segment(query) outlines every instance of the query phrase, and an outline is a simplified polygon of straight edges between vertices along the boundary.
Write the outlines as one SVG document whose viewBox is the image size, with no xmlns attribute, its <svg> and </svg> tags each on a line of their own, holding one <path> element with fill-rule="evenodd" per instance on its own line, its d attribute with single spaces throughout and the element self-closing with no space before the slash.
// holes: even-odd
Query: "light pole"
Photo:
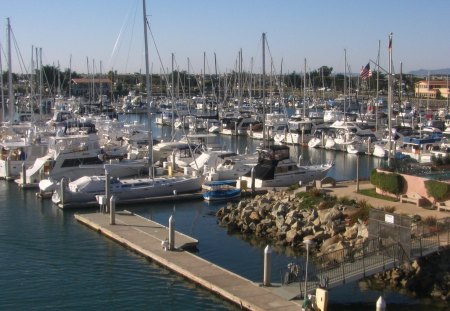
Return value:
<svg viewBox="0 0 450 311">
<path fill-rule="evenodd" d="M 308 272 L 309 254 L 309 248 L 313 241 L 309 239 L 303 240 L 306 247 L 307 253 L 306 261 L 305 272 L 305 278 L 304 295 L 304 300 L 308 299 L 307 298 L 307 284 Z"/>
</svg>

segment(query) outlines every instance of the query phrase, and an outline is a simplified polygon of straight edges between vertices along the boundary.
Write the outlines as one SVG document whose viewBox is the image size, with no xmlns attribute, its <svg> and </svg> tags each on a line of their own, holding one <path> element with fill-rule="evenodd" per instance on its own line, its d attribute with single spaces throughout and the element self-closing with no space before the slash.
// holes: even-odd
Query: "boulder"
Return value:
<svg viewBox="0 0 450 311">
<path fill-rule="evenodd" d="M 321 210 L 317 211 L 319 217 L 322 224 L 332 221 L 345 218 L 344 217 L 344 214 L 336 207 L 334 207 L 330 209 Z"/>
<path fill-rule="evenodd" d="M 333 245 L 341 241 L 341 237 L 337 235 L 336 236 L 332 236 L 332 237 L 325 240 L 323 242 L 320 249 L 320 252 L 323 253 L 327 252 L 328 249 Z"/>
<path fill-rule="evenodd" d="M 295 243 L 299 238 L 299 236 L 296 229 L 290 229 L 290 230 L 286 232 L 286 242 L 290 244 L 293 243 Z"/>
<path fill-rule="evenodd" d="M 252 211 L 249 216 L 249 219 L 254 222 L 259 222 L 260 220 L 260 214 L 259 216 L 258 212 L 254 211 Z"/>
</svg>

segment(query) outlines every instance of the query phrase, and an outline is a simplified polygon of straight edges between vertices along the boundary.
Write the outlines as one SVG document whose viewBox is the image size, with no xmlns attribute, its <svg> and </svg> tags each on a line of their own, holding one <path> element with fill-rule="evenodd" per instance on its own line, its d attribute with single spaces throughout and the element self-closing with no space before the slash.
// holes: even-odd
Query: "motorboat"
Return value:
<svg viewBox="0 0 450 311">
<path fill-rule="evenodd" d="M 237 181 L 233 180 L 224 180 L 222 181 L 214 181 L 208 182 L 203 185 L 203 188 L 207 188 L 209 190 L 202 194 L 203 198 L 207 201 L 218 201 L 227 200 L 227 201 L 239 198 L 241 197 L 241 189 L 235 187 Z"/>
<path fill-rule="evenodd" d="M 271 145 L 266 148 L 259 149 L 259 155 L 258 162 L 254 168 L 253 175 L 251 171 L 240 178 L 246 180 L 248 185 L 252 185 L 252 179 L 254 179 L 254 184 L 255 188 L 276 187 L 286 187 L 295 184 L 303 183 L 304 184 L 315 180 L 319 180 L 325 177 L 329 170 L 333 167 L 332 163 L 316 165 L 301 165 L 290 158 L 289 147 L 284 145 Z"/>
<path fill-rule="evenodd" d="M 106 160 L 104 152 L 100 146 L 99 139 L 96 133 L 93 124 L 78 124 L 77 131 L 71 133 L 64 131 L 65 133 L 58 132 L 57 136 L 48 138 L 48 149 L 45 155 L 36 159 L 32 165 L 26 169 L 24 177 L 22 173 L 20 178 L 15 181 L 22 186 L 40 183 L 39 182 L 44 179 L 50 179 L 55 182 L 60 181 L 62 177 L 74 180 L 82 176 L 89 175 L 103 175 L 106 171 L 115 177 L 121 177 L 138 175 L 144 173 L 148 168 L 148 163 L 144 159 L 136 160 L 122 159 L 124 160 L 114 159 Z"/>
<path fill-rule="evenodd" d="M 127 178 L 129 179 L 113 178 L 110 181 L 110 190 L 111 195 L 115 195 L 118 201 L 141 202 L 153 197 L 157 197 L 194 192 L 200 190 L 203 180 L 203 176 L 174 176 L 172 177 L 138 178 Z M 91 203 L 96 201 L 96 195 L 105 195 L 106 176 L 84 176 L 56 189 L 52 196 L 52 203 L 63 205 L 61 207 L 77 205 L 84 203 Z"/>
</svg>

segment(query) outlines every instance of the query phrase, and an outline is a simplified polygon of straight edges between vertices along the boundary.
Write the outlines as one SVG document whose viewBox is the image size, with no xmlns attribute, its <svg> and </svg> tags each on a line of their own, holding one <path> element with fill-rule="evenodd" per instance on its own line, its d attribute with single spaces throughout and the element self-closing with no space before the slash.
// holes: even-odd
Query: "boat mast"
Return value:
<svg viewBox="0 0 450 311">
<path fill-rule="evenodd" d="M 344 101 L 344 123 L 346 120 L 346 89 L 347 69 L 347 64 L 346 49 L 344 49 L 344 85 L 343 89 Z"/>
<path fill-rule="evenodd" d="M 42 103 L 43 85 L 43 79 L 42 60 L 42 48 L 39 48 L 39 106 L 40 118 L 42 118 Z"/>
<path fill-rule="evenodd" d="M 379 75 L 380 67 L 379 69 L 380 51 L 380 41 L 379 39 L 378 45 L 377 64 L 377 73 L 376 88 L 375 105 L 374 109 L 375 113 L 375 123 L 376 121 L 375 128 L 376 132 L 378 132 L 378 104 L 379 86 Z M 389 134 L 390 136 L 390 133 Z"/>
<path fill-rule="evenodd" d="M 265 74 L 266 76 L 265 67 L 265 45 L 266 35 L 264 32 L 262 35 L 262 97 L 263 101 L 262 105 L 263 115 L 262 121 L 263 135 L 263 149 L 266 145 L 266 141 L 265 126 L 265 118 L 266 100 L 265 79 Z"/>
<path fill-rule="evenodd" d="M 34 57 L 34 47 L 32 44 L 31 51 L 31 63 L 30 68 L 31 66 L 29 78 L 30 86 L 30 91 L 29 102 L 31 113 L 32 119 L 34 119 L 33 113 L 34 111 L 33 106 L 34 104 L 33 103 L 35 94 L 34 89 L 34 83 L 33 72 L 35 68 Z"/>
<path fill-rule="evenodd" d="M 3 122 L 5 119 L 5 113 L 4 115 L 5 108 L 3 84 L 3 76 L 2 61 L 1 52 L 0 55 L 0 90 L 1 94 L 2 110 L 2 117 L 1 121 Z M 1 49 L 1 43 L 0 45 L 0 51 Z"/>
<path fill-rule="evenodd" d="M 303 93 L 303 120 L 306 116 L 306 83 L 306 75 L 307 61 L 305 57 L 304 62 L 304 70 Z"/>
<path fill-rule="evenodd" d="M 391 32 L 389 35 L 389 44 L 388 48 L 389 58 L 389 67 L 388 80 L 388 127 L 389 135 L 392 135 L 392 126 L 391 113 L 393 101 L 392 82 L 392 37 L 393 33 Z M 390 138 L 389 143 L 389 152 L 388 161 L 390 165 L 390 160 L 392 156 L 392 141 Z"/>
<path fill-rule="evenodd" d="M 11 31 L 10 20 L 11 19 L 7 18 L 7 29 L 8 51 L 8 87 L 9 101 L 8 110 L 9 116 L 9 120 L 12 124 L 14 113 L 14 96 L 13 91 L 12 70 L 12 66 L 11 45 Z"/>
<path fill-rule="evenodd" d="M 150 121 L 151 117 L 150 112 L 151 107 L 151 103 L 150 98 L 151 94 L 149 70 L 148 46 L 147 35 L 147 20 L 145 0 L 143 0 L 143 11 L 144 33 L 145 53 L 146 75 L 146 81 L 147 103 L 147 123 L 149 136 L 148 151 L 149 172 L 149 176 L 154 179 L 153 168 L 153 157 L 152 153 L 153 149 L 153 141 Z"/>
<path fill-rule="evenodd" d="M 69 66 L 69 98 L 71 98 L 71 89 L 72 81 L 71 74 L 72 76 L 71 68 L 72 60 L 72 56 L 70 53 Z"/>
</svg>

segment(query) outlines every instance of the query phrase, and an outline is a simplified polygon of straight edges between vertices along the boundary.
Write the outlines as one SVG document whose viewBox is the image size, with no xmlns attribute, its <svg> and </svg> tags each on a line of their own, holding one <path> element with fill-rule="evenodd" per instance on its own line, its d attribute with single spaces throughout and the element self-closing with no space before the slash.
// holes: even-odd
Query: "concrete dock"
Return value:
<svg viewBox="0 0 450 311">
<path fill-rule="evenodd" d="M 192 281 L 218 295 L 238 305 L 243 309 L 254 310 L 293 310 L 297 311 L 301 309 L 300 305 L 275 294 L 272 287 L 263 287 L 259 284 L 251 281 L 224 269 L 183 249 L 196 246 L 198 241 L 179 232 L 175 232 L 175 251 L 165 251 L 161 243 L 169 237 L 169 229 L 162 225 L 129 212 L 124 213 L 116 213 L 115 220 L 116 225 L 110 225 L 110 218 L 109 214 L 96 213 L 76 214 L 75 218 L 81 223 L 133 250 Z"/>
</svg>

